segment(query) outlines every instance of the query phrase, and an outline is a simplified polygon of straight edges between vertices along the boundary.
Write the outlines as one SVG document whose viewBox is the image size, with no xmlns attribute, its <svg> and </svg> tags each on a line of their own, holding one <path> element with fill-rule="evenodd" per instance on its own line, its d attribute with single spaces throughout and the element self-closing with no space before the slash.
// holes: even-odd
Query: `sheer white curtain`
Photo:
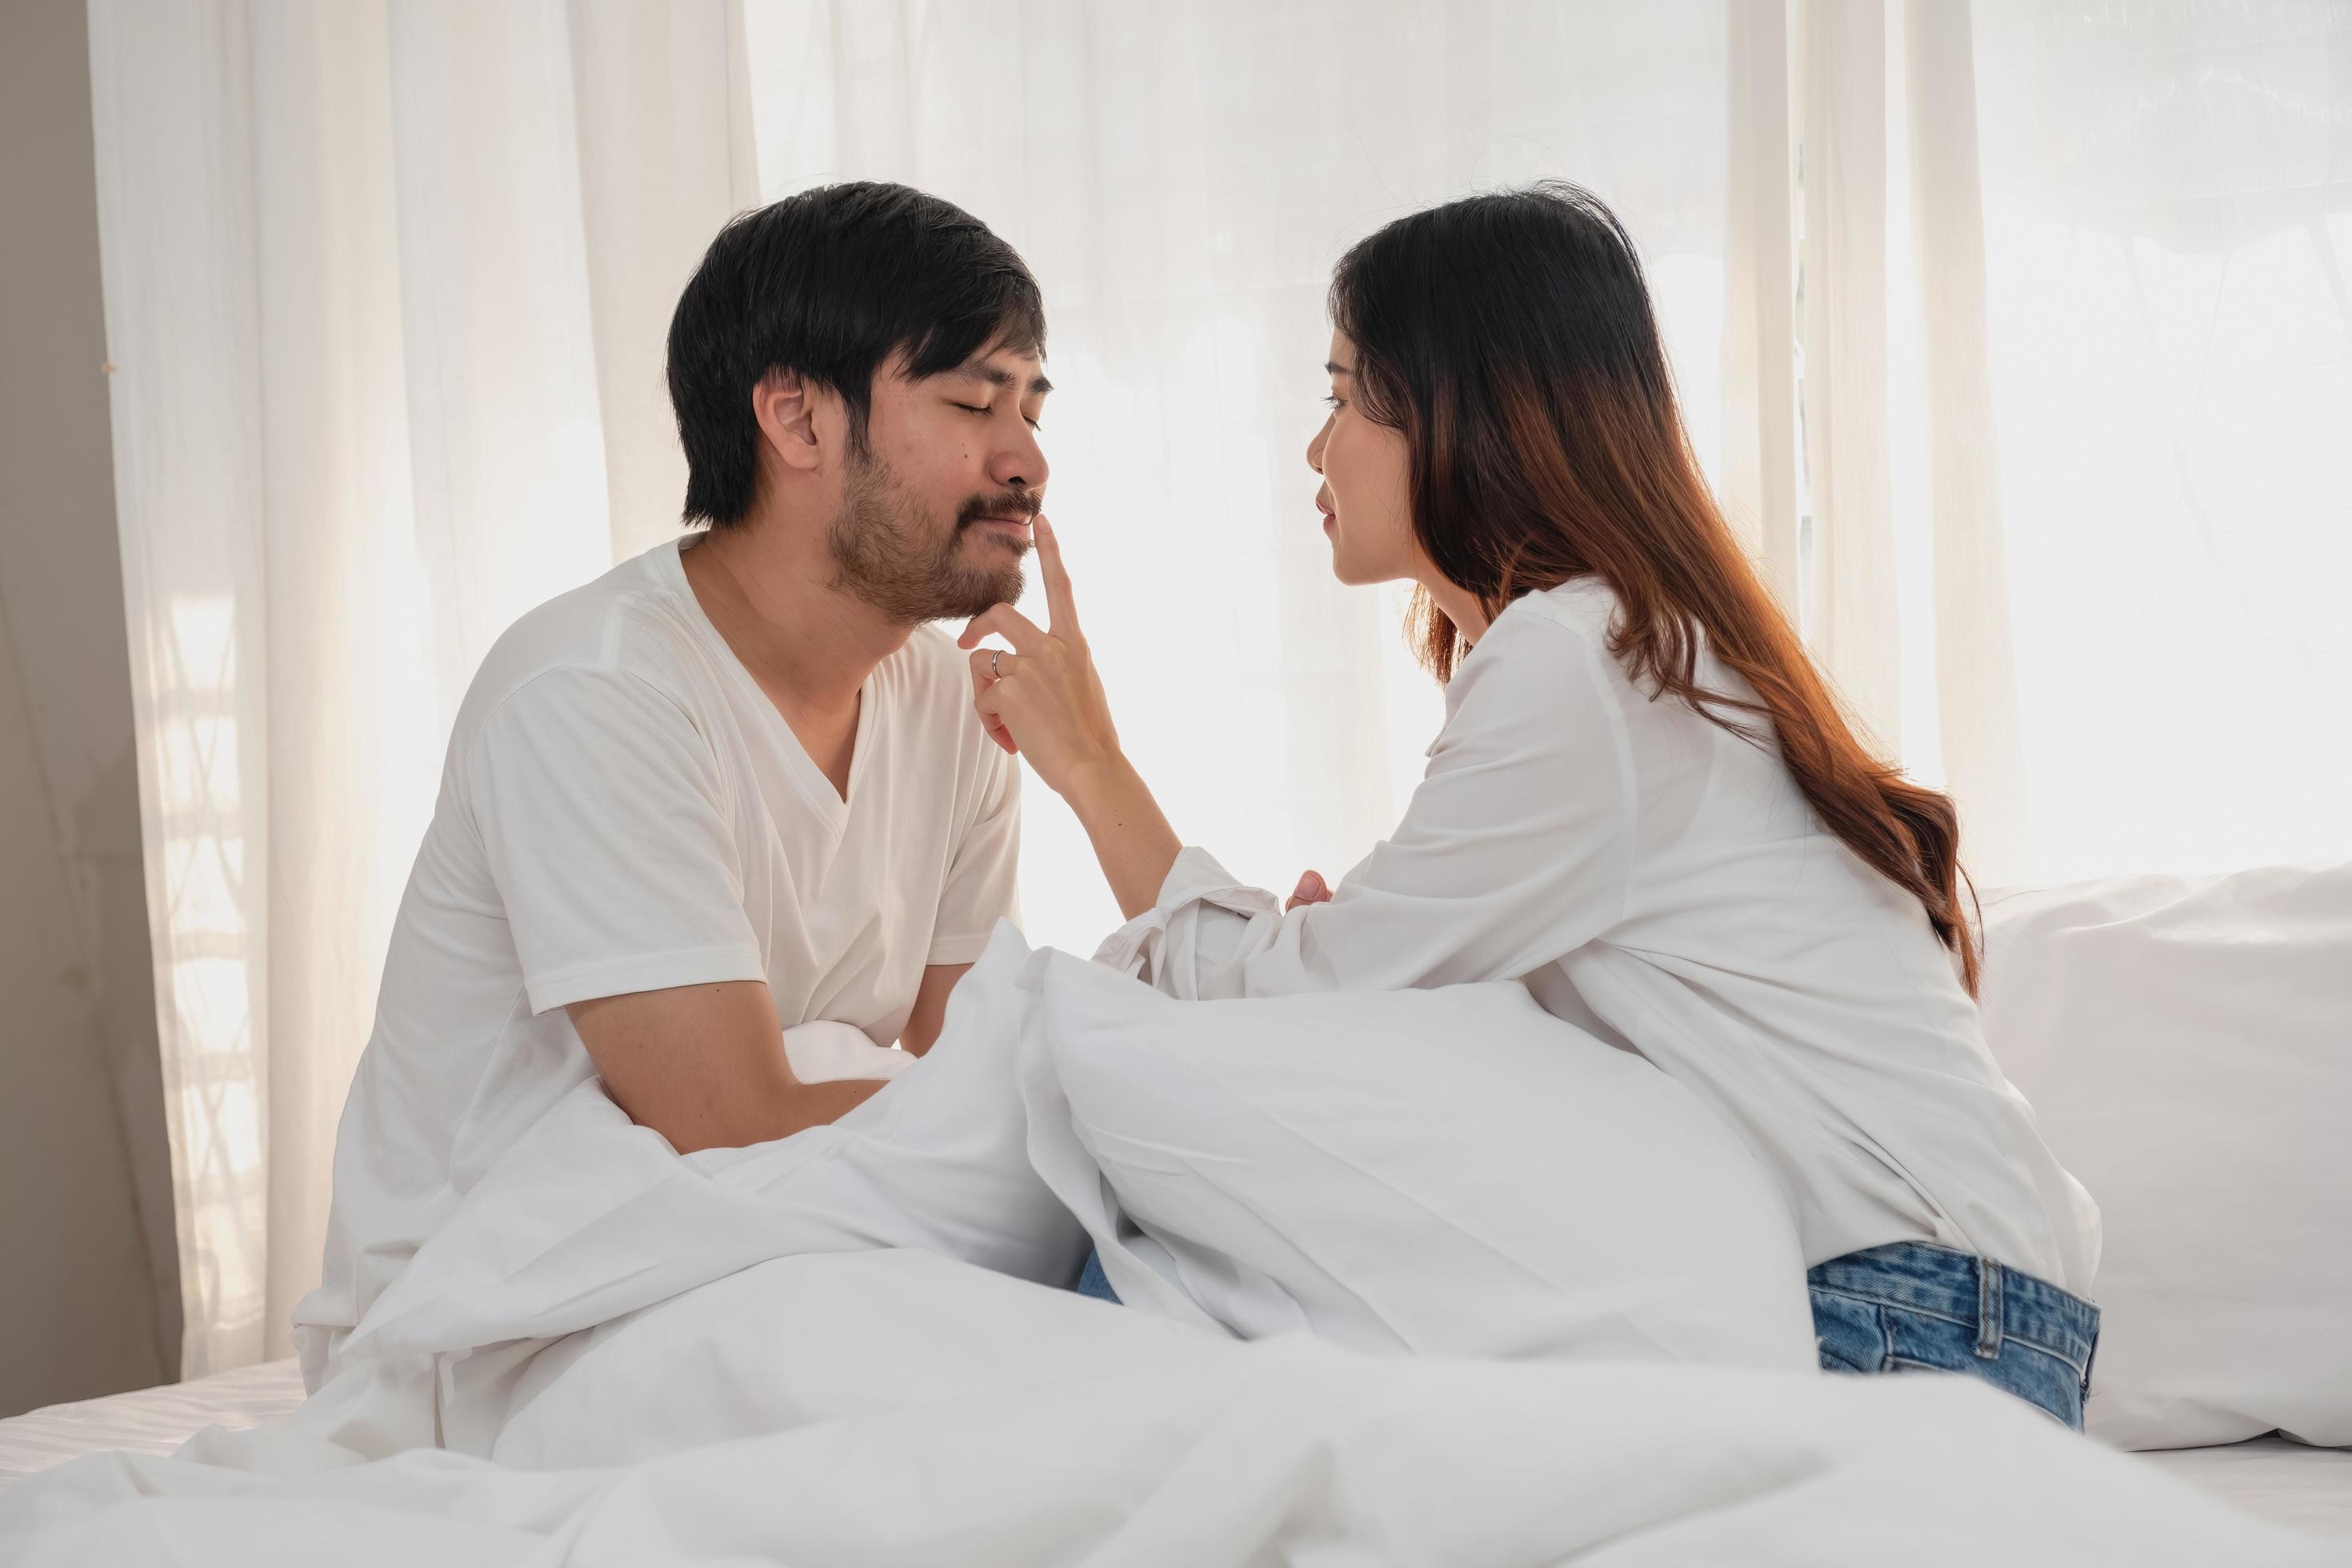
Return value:
<svg viewBox="0 0 2352 1568">
<path fill-rule="evenodd" d="M 1863 729 L 1913 773 L 1950 790 L 1961 809 L 1966 865 L 1981 884 L 2025 876 L 2024 802 L 1990 391 L 1970 6 L 1928 0 L 1798 0 L 1791 20 L 1799 174 L 1791 197 L 1799 216 L 1800 404 L 1803 439 L 1797 605 L 1805 636 Z"/>
<path fill-rule="evenodd" d="M 1978 5 L 1974 45 L 1982 155 L 1991 397 L 2010 567 L 2030 875 L 2048 880 L 2150 868 L 2198 871 L 2352 853 L 2352 5 L 2185 0 L 2123 8 L 1992 0 Z"/>
<path fill-rule="evenodd" d="M 92 0 L 92 69 L 117 471 L 165 1082 L 185 1305 L 185 1375 L 284 1352 L 289 1308 L 317 1272 L 335 1118 L 370 1020 L 389 924 L 432 801 L 454 704 L 488 642 L 520 612 L 667 533 L 683 468 L 658 411 L 659 323 L 700 246 L 739 202 L 730 86 L 741 79 L 725 5 L 382 5 Z"/>
<path fill-rule="evenodd" d="M 1019 246 L 1045 283 L 1052 333 L 1051 499 L 1128 740 L 1181 831 L 1255 879 L 1344 870 L 1395 819 L 1440 707 L 1396 635 L 1398 603 L 1330 582 L 1301 453 L 1319 417 L 1328 269 L 1346 243 L 1391 216 L 1477 187 L 1565 175 L 1599 190 L 1641 240 L 1700 453 L 1766 568 L 1873 729 L 1961 795 L 1979 868 L 1996 877 L 2313 851 L 2343 827 L 2345 631 L 2324 590 L 2345 565 L 2344 85 L 2340 10 L 2182 5 L 2111 15 L 1959 5 L 1790 0 L 1128 5 L 390 0 L 91 0 L 92 53 L 120 503 L 191 1375 L 283 1351 L 288 1311 L 317 1268 L 333 1127 L 457 700 L 487 644 L 522 610 L 672 533 L 683 475 L 659 376 L 667 314 L 702 247 L 729 213 L 829 178 L 903 179 L 969 205 Z M 1032 936 L 1084 950 L 1113 918 L 1075 823 L 1034 788 L 1023 876 Z"/>
<path fill-rule="evenodd" d="M 1857 716 L 1915 775 L 1949 789 L 1961 805 L 1967 861 L 1981 884 L 2162 869 L 2194 871 L 2352 854 L 2352 620 L 2341 605 L 2352 554 L 2352 6 L 2293 0 L 2179 0 L 2125 8 L 2006 0 L 1797 0 L 1790 14 L 1804 467 L 1799 509 L 1801 624 Z"/>
</svg>

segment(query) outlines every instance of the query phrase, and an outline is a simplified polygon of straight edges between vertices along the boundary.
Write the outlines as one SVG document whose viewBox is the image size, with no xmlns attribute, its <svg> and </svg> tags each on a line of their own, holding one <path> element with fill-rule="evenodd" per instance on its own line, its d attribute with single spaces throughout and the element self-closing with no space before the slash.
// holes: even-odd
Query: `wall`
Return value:
<svg viewBox="0 0 2352 1568">
<path fill-rule="evenodd" d="M 10 0 L 0 7 L 0 1414 L 157 1383 L 176 1374 L 180 1321 L 167 1149 L 163 1117 L 121 571 L 112 491 L 84 0 Z"/>
</svg>

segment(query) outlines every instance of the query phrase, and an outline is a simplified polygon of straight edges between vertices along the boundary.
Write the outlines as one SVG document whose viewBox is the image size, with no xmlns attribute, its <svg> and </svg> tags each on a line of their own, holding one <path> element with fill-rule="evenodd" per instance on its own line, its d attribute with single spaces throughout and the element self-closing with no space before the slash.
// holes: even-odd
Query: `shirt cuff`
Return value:
<svg viewBox="0 0 2352 1568">
<path fill-rule="evenodd" d="M 733 981 L 765 981 L 768 977 L 758 952 L 748 944 L 630 955 L 574 964 L 525 977 L 525 987 L 534 1016 L 578 1002 L 616 995 Z"/>
<path fill-rule="evenodd" d="M 1281 901 L 1270 891 L 1240 882 L 1203 848 L 1187 846 L 1180 853 L 1164 879 L 1155 907 L 1133 918 L 1106 939 L 1095 953 L 1093 961 L 1131 975 L 1149 977 L 1165 945 L 1170 923 L 1188 910 L 1204 906 L 1248 918 L 1262 914 L 1281 915 Z"/>
<path fill-rule="evenodd" d="M 988 930 L 970 934 L 941 937 L 935 936 L 926 953 L 925 963 L 929 965 L 969 964 L 977 962 L 990 944 L 993 932 L 993 926 Z"/>
</svg>

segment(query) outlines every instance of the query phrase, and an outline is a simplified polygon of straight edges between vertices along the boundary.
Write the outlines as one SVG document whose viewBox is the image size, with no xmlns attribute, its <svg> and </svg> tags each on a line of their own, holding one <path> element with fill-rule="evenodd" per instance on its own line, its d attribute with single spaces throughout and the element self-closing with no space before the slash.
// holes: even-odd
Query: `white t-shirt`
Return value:
<svg viewBox="0 0 2352 1568">
<path fill-rule="evenodd" d="M 1616 596 L 1588 578 L 1516 600 L 1457 668 L 1426 774 L 1396 831 L 1340 882 L 1329 902 L 1283 914 L 1270 894 L 1242 887 L 1202 851 L 1188 848 L 1171 870 L 1157 906 L 1112 938 L 1100 955 L 1182 998 L 1410 988 L 1518 977 L 1548 1010 L 1619 1047 L 1637 1051 L 1696 1091 L 1731 1124 L 1782 1187 L 1810 1264 L 1891 1241 L 1927 1240 L 1981 1254 L 2078 1292 L 2087 1287 L 2099 1252 L 2096 1208 L 2041 1142 L 2030 1108 L 1992 1061 L 1973 1005 L 1916 900 L 1868 867 L 1816 819 L 1777 751 L 1741 741 L 1673 698 L 1652 701 L 1606 647 Z M 1696 675 L 1702 688 L 1747 698 L 1747 684 L 1703 648 Z"/>
<path fill-rule="evenodd" d="M 968 667 L 947 636 L 925 626 L 874 670 L 864 688 L 845 802 L 704 615 L 669 542 L 526 615 L 498 641 L 476 676 L 455 723 L 439 797 L 394 927 L 374 1024 L 339 1128 L 324 1282 L 296 1308 L 297 1335 L 310 1375 L 493 1159 L 567 1090 L 596 1071 L 563 1007 L 605 995 L 728 981 L 765 980 L 785 1027 L 829 1019 L 889 1046 L 905 1025 L 926 966 L 977 960 L 997 920 L 1014 916 L 1019 767 L 987 740 L 972 710 Z"/>
</svg>

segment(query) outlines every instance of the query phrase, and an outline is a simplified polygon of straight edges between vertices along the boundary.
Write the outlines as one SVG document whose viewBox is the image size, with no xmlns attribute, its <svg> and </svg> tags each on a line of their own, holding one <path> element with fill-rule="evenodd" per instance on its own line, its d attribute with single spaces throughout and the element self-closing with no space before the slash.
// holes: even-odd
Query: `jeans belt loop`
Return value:
<svg viewBox="0 0 2352 1568">
<path fill-rule="evenodd" d="M 2002 1352 L 2004 1323 L 2003 1267 L 1980 1256 L 1976 1260 L 1979 1287 L 1979 1322 L 1975 1353 L 1979 1359 L 1996 1360 Z"/>
</svg>

